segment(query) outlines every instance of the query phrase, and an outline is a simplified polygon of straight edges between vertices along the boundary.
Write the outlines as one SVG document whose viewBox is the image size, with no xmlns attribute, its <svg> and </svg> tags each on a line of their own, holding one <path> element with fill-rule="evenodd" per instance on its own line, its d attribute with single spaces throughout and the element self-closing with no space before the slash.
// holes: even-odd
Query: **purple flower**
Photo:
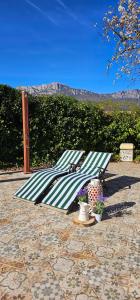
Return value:
<svg viewBox="0 0 140 300">
<path fill-rule="evenodd" d="M 100 196 L 97 201 L 102 202 L 104 202 L 108 199 L 106 198 L 108 197 Z"/>
<path fill-rule="evenodd" d="M 87 193 L 88 192 L 84 189 L 82 189 L 78 192 L 77 196 L 79 197 L 80 196 L 85 196 Z"/>
</svg>

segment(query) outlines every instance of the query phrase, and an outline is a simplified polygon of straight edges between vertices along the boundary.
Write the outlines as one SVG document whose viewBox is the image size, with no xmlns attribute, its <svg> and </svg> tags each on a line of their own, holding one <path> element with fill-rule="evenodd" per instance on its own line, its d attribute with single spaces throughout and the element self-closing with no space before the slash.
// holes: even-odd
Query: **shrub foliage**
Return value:
<svg viewBox="0 0 140 300">
<path fill-rule="evenodd" d="M 46 96 L 34 97 L 29 94 L 29 115 L 30 137 L 30 152 L 32 165 L 36 165 L 42 163 L 53 162 L 66 149 L 83 149 L 87 152 L 91 150 L 104 151 L 110 151 L 114 153 L 118 153 L 120 143 L 125 142 L 133 142 L 137 148 L 139 144 L 140 128 L 140 112 L 135 113 L 117 112 L 106 114 L 99 106 L 84 102 L 78 101 L 71 97 L 61 95 L 51 96 Z M 0 85 L 0 145 L 1 149 L 0 154 L 0 159 L 1 165 L 23 165 L 22 118 L 21 93 L 15 89 L 12 88 L 5 85 Z"/>
</svg>

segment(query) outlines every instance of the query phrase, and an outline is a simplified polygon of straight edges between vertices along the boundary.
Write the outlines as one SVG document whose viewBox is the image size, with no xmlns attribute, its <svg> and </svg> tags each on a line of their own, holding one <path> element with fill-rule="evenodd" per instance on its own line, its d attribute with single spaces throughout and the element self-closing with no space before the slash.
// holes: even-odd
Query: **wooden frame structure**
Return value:
<svg viewBox="0 0 140 300">
<path fill-rule="evenodd" d="M 24 92 L 26 91 L 22 91 L 22 112 L 23 128 L 23 138 L 24 154 L 24 172 L 25 174 L 30 173 L 30 154 L 29 137 L 29 129 L 28 112 L 28 98 L 27 93 Z"/>
</svg>

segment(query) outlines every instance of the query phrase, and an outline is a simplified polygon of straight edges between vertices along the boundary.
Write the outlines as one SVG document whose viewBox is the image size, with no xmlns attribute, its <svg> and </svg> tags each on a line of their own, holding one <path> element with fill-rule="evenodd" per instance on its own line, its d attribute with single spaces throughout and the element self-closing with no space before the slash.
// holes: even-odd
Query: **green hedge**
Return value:
<svg viewBox="0 0 140 300">
<path fill-rule="evenodd" d="M 140 140 L 140 112 L 134 113 L 118 112 L 107 114 L 97 106 L 78 101 L 71 97 L 58 95 L 54 96 L 46 96 L 34 97 L 29 95 L 29 112 L 30 134 L 30 144 L 31 162 L 33 166 L 42 163 L 53 162 L 66 149 L 83 149 L 87 152 L 91 150 L 104 151 L 110 151 L 114 153 L 119 152 L 119 145 L 123 142 L 133 142 L 138 149 Z M 0 85 L 0 159 L 1 165 L 23 165 L 23 160 L 22 126 L 21 95 L 17 90 L 4 85 Z"/>
</svg>

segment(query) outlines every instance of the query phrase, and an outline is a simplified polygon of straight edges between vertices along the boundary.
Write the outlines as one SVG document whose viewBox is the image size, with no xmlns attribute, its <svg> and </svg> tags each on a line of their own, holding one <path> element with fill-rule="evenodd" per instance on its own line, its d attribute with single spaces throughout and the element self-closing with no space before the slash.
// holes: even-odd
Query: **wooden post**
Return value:
<svg viewBox="0 0 140 300">
<path fill-rule="evenodd" d="M 25 174 L 30 173 L 30 169 L 29 154 L 29 132 L 28 115 L 28 99 L 27 92 L 26 94 L 23 90 L 22 92 L 22 112 L 23 128 L 23 137 L 24 153 L 24 172 Z"/>
</svg>

